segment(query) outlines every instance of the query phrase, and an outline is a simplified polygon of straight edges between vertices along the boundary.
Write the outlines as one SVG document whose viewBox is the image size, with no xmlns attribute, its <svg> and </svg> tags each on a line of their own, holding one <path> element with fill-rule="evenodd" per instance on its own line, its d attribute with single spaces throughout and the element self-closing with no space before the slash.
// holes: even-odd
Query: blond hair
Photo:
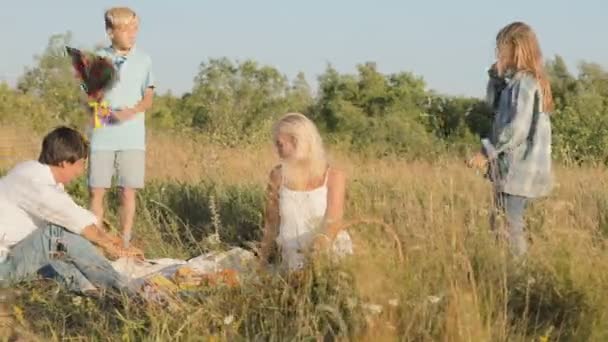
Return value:
<svg viewBox="0 0 608 342">
<path fill-rule="evenodd" d="M 131 9 L 127 7 L 114 7 L 105 11 L 104 17 L 106 30 L 110 32 L 115 29 L 129 25 L 134 22 L 138 22 L 138 17 L 136 13 Z"/>
<path fill-rule="evenodd" d="M 302 184 L 302 182 L 323 177 L 328 167 L 328 163 L 322 139 L 317 128 L 313 122 L 304 115 L 300 113 L 287 113 L 275 123 L 272 130 L 273 140 L 276 141 L 280 133 L 285 134 L 293 138 L 295 150 L 293 156 L 287 160 L 281 160 L 282 171 L 282 175 L 288 184 Z"/>
<path fill-rule="evenodd" d="M 497 35 L 496 40 L 497 55 L 498 59 L 497 68 L 498 73 L 502 76 L 509 70 L 516 72 L 522 71 L 529 73 L 535 77 L 542 91 L 543 103 L 543 111 L 547 112 L 551 112 L 554 107 L 550 83 L 545 71 L 543 58 L 539 43 L 535 33 L 530 26 L 522 22 L 514 22 L 501 29 Z"/>
</svg>

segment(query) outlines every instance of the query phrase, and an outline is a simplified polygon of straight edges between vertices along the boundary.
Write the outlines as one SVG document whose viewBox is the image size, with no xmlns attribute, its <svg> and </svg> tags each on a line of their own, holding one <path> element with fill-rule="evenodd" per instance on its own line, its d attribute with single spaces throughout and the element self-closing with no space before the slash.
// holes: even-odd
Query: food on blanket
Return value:
<svg viewBox="0 0 608 342">
<path fill-rule="evenodd" d="M 151 284 L 160 289 L 172 291 L 177 291 L 180 289 L 177 285 L 167 278 L 159 274 L 158 274 L 148 278 L 149 285 L 150 284 Z"/>
<path fill-rule="evenodd" d="M 211 286 L 215 286 L 219 284 L 223 284 L 227 285 L 231 287 L 238 286 L 239 284 L 238 275 L 236 271 L 232 269 L 226 269 L 221 271 L 209 274 L 205 274 L 203 277 L 203 282 Z"/>
<path fill-rule="evenodd" d="M 200 285 L 202 281 L 202 275 L 196 273 L 192 268 L 185 266 L 178 268 L 173 277 L 173 279 L 178 286 L 183 287 L 195 287 Z"/>
<path fill-rule="evenodd" d="M 203 274 L 199 273 L 187 266 L 182 266 L 174 273 L 173 279 L 180 288 L 188 287 L 207 286 L 216 286 L 222 284 L 232 287 L 239 285 L 238 275 L 236 271 L 232 269 L 227 269 L 216 272 Z"/>
<path fill-rule="evenodd" d="M 189 277 L 194 276 L 196 275 L 195 271 L 191 268 L 187 266 L 182 266 L 184 267 L 180 267 L 176 272 L 175 276 L 178 277 Z"/>
</svg>

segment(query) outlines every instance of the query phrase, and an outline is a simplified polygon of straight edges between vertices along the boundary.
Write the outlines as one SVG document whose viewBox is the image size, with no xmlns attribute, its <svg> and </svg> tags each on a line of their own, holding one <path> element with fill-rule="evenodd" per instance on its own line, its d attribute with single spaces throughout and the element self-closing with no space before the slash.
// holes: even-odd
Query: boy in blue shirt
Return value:
<svg viewBox="0 0 608 342">
<path fill-rule="evenodd" d="M 106 190 L 111 187 L 112 178 L 116 170 L 118 178 L 118 186 L 122 188 L 121 197 L 120 219 L 125 247 L 129 244 L 136 208 L 136 190 L 144 187 L 145 159 L 145 113 L 152 105 L 155 85 L 152 74 L 150 57 L 135 46 L 139 25 L 139 18 L 133 10 L 123 7 L 115 7 L 106 11 L 104 16 L 106 31 L 112 43 L 109 47 L 102 49 L 98 54 L 111 60 L 117 70 L 118 78 L 113 87 L 105 92 L 103 100 L 113 111 L 113 123 L 94 128 L 91 135 L 91 148 L 89 172 L 89 184 L 91 195 L 90 209 L 97 217 L 99 222 L 103 222 L 104 210 L 104 197 Z"/>
</svg>

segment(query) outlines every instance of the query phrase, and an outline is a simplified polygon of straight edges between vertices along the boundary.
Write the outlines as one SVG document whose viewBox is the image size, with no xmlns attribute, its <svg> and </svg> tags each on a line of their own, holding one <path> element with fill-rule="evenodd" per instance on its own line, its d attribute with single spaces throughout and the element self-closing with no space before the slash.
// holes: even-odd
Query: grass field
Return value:
<svg viewBox="0 0 608 342">
<path fill-rule="evenodd" d="M 285 279 L 261 275 L 237 288 L 221 287 L 202 288 L 179 301 L 179 307 L 172 309 L 136 304 L 126 298 L 109 297 L 98 300 L 76 297 L 52 283 L 22 285 L 23 291 L 13 309 L 16 325 L 23 339 L 56 340 L 147 341 L 270 340 L 451 341 L 608 341 L 608 211 L 607 172 L 602 168 L 567 168 L 556 166 L 556 188 L 550 197 L 534 203 L 528 210 L 527 225 L 532 243 L 526 261 L 512 260 L 504 247 L 496 243 L 489 231 L 490 184 L 458 160 L 449 159 L 428 163 L 389 159 L 370 159 L 334 150 L 334 161 L 349 174 L 347 217 L 354 222 L 349 228 L 355 240 L 356 255 L 331 269 L 322 261 L 311 267 L 297 287 Z M 259 238 L 266 176 L 275 161 L 270 147 L 229 149 L 214 146 L 194 137 L 150 133 L 147 172 L 149 184 L 140 194 L 135 239 L 149 257 L 190 257 L 210 249 L 236 245 L 245 246 Z M 38 139 L 31 136 L 30 143 L 11 152 L 13 157 L 0 160 L 0 168 L 8 168 L 15 160 L 36 156 Z M 87 203 L 84 181 L 69 188 L 81 203 Z M 205 237 L 217 230 L 223 243 L 220 247 L 208 245 Z M 16 129 L 3 129 L 5 140 L 10 135 L 28 136 Z M 109 196 L 110 207 L 116 208 L 116 196 Z M 116 222 L 112 209 L 109 220 Z"/>
</svg>

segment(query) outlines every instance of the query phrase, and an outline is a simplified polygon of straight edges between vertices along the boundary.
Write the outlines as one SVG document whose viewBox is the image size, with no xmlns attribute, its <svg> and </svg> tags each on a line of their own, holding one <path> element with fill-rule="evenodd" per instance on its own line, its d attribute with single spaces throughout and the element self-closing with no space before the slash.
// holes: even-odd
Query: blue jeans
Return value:
<svg viewBox="0 0 608 342">
<path fill-rule="evenodd" d="M 505 193 L 497 193 L 495 196 L 495 206 L 491 216 L 491 223 L 492 229 L 497 233 L 499 229 L 496 216 L 500 214 L 504 214 L 506 219 L 507 233 L 509 244 L 514 255 L 521 256 L 527 252 L 527 242 L 524 230 L 524 213 L 529 199 L 525 197 L 513 195 Z"/>
<path fill-rule="evenodd" d="M 72 290 L 80 292 L 91 289 L 95 286 L 103 288 L 113 288 L 119 290 L 127 290 L 127 280 L 115 270 L 107 259 L 86 239 L 59 226 L 49 225 L 48 227 L 34 231 L 23 240 L 11 247 L 8 259 L 0 265 L 0 280 L 11 282 L 19 282 L 34 279 L 39 275 L 55 278 L 62 282 Z"/>
</svg>

